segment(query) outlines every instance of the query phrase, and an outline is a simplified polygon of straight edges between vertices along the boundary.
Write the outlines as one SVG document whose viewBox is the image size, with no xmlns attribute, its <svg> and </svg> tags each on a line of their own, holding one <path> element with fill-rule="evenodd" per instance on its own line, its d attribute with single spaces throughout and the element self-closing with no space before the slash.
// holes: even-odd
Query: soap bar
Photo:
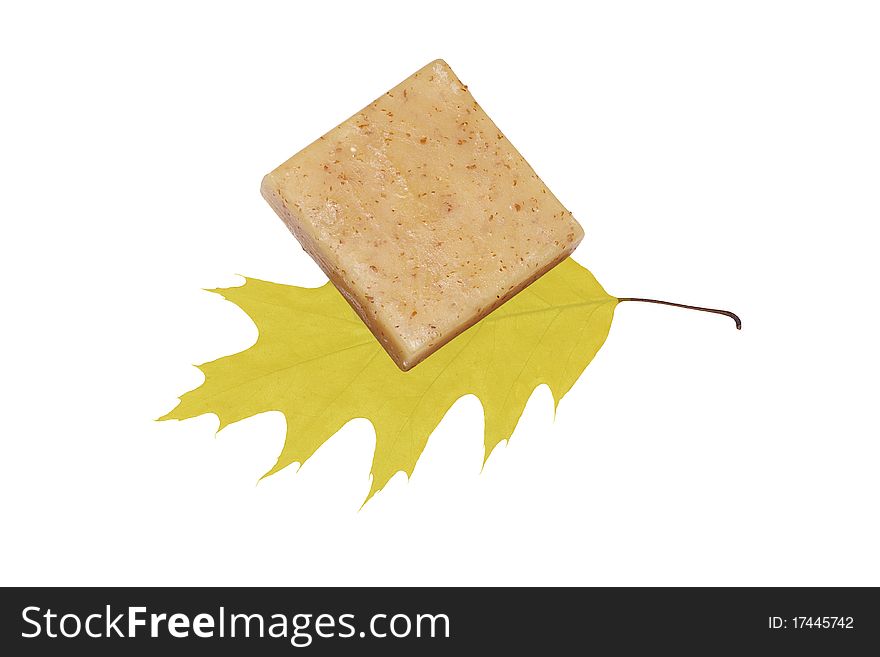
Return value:
<svg viewBox="0 0 880 657">
<path fill-rule="evenodd" d="M 478 104 L 444 60 L 432 62 L 282 164 L 263 179 L 261 193 L 403 371 L 408 370 L 519 292 L 568 256 L 584 236 L 580 226 Z"/>
</svg>

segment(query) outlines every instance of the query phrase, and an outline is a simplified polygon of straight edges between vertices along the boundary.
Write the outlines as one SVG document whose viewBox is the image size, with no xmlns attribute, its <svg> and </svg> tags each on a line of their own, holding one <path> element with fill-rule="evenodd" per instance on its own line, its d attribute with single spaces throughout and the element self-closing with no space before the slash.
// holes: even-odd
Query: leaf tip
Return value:
<svg viewBox="0 0 880 657">
<path fill-rule="evenodd" d="M 278 472 L 280 469 L 277 464 L 271 468 L 266 472 L 258 478 L 257 483 L 258 483 Z"/>
<path fill-rule="evenodd" d="M 299 472 L 304 462 L 283 463 L 280 457 L 273 466 L 258 479 L 258 483 L 263 480 L 279 472 L 287 467 L 295 466 L 295 473 Z"/>
<path fill-rule="evenodd" d="M 377 483 L 377 479 L 375 475 L 371 472 L 370 479 L 370 489 L 367 495 L 358 510 L 359 513 L 366 505 L 377 493 L 381 491 L 388 482 L 386 480 L 385 484 L 380 485 Z"/>
<path fill-rule="evenodd" d="M 367 495 L 361 504 L 357 511 L 359 513 L 363 510 L 367 503 L 370 501 L 377 491 L 373 491 L 371 488 L 371 490 Z"/>
<path fill-rule="evenodd" d="M 155 422 L 159 422 L 171 420 L 178 420 L 182 419 L 176 414 L 176 412 L 180 406 L 181 402 L 179 398 L 177 403 L 170 411 L 163 415 L 153 420 Z"/>
<path fill-rule="evenodd" d="M 483 462 L 480 470 L 480 474 L 482 474 L 491 455 L 498 448 L 502 445 L 507 446 L 509 443 L 509 438 L 505 438 L 500 440 L 496 442 L 490 447 L 484 442 L 484 451 Z"/>
</svg>

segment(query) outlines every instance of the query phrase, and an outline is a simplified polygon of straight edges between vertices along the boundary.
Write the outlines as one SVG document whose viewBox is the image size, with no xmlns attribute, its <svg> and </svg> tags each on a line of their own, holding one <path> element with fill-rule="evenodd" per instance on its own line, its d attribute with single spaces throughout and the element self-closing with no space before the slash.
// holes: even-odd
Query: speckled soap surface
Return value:
<svg viewBox="0 0 880 657">
<path fill-rule="evenodd" d="M 408 370 L 570 255 L 583 236 L 583 230 L 491 120 L 445 62 L 435 60 L 265 176 L 261 192 L 304 247 L 342 293 L 401 369 Z"/>
</svg>

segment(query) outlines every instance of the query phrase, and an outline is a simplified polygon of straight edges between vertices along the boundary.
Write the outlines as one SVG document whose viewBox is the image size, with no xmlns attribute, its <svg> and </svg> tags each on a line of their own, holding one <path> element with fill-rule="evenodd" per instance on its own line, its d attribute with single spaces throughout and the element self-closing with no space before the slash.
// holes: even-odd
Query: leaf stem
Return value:
<svg viewBox="0 0 880 657">
<path fill-rule="evenodd" d="M 617 302 L 627 302 L 625 301 L 652 303 L 671 306 L 693 310 L 718 314 L 727 316 L 734 320 L 737 329 L 741 330 L 742 324 L 740 318 L 733 312 L 725 310 L 694 306 L 653 299 L 639 298 L 619 298 Z"/>
</svg>

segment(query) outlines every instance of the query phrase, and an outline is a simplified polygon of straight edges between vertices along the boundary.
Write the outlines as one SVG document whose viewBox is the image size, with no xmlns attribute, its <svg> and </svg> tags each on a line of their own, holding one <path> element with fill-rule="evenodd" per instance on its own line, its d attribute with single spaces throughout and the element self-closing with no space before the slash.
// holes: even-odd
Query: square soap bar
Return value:
<svg viewBox="0 0 880 657">
<path fill-rule="evenodd" d="M 262 194 L 388 352 L 400 369 L 408 370 L 519 292 L 568 256 L 584 236 L 580 226 L 486 114 L 444 60 L 433 61 L 264 177 Z"/>
</svg>

